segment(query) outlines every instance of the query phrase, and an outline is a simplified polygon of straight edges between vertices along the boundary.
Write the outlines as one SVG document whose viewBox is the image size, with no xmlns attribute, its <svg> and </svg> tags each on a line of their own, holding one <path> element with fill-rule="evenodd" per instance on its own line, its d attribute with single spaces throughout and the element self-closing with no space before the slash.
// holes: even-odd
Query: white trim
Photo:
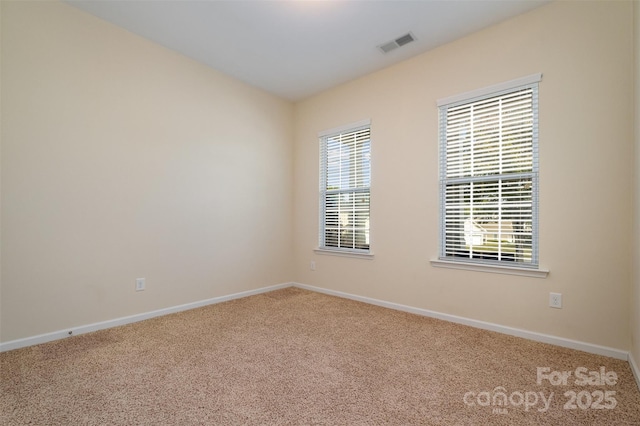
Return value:
<svg viewBox="0 0 640 426">
<path fill-rule="evenodd" d="M 550 270 L 531 268 L 506 266 L 500 265 L 487 264 L 453 261 L 438 259 L 430 259 L 431 266 L 443 268 L 466 270 L 478 272 L 493 273 L 513 275 L 541 278 L 546 278 Z"/>
<path fill-rule="evenodd" d="M 629 352 L 628 359 L 629 363 L 637 385 L 639 390 L 640 390 L 640 369 L 635 361 L 633 357 L 632 352 Z"/>
<path fill-rule="evenodd" d="M 354 131 L 360 128 L 371 127 L 371 119 L 365 119 L 357 122 L 345 125 L 340 126 L 330 129 L 325 130 L 318 133 L 318 137 L 321 138 L 341 133 L 349 131 Z"/>
<path fill-rule="evenodd" d="M 531 75 L 519 78 L 501 83 L 479 89 L 443 98 L 437 100 L 437 105 L 438 107 L 485 96 L 499 92 L 512 89 L 518 87 L 540 82 L 542 78 L 542 73 L 537 73 Z"/>
<path fill-rule="evenodd" d="M 474 327 L 545 343 L 628 361 L 640 389 L 640 370 L 629 352 L 617 349 L 529 331 L 471 319 L 390 302 L 299 283 L 291 282 L 261 288 L 199 301 L 116 319 L 67 329 L 16 340 L 0 343 L 0 352 L 12 350 L 61 339 L 68 337 L 70 331 L 75 335 L 83 334 L 104 329 L 137 322 L 156 317 L 218 303 L 259 294 L 290 287 L 295 287 L 330 295 L 358 301 L 374 305 Z"/>
<path fill-rule="evenodd" d="M 623 360 L 628 360 L 629 353 L 622 350 L 545 334 L 504 326 L 498 324 L 481 321 L 409 306 L 351 294 L 342 292 L 298 283 L 293 283 L 294 286 L 312 291 L 362 302 L 374 305 L 424 316 L 500 333 L 558 346 Z"/>
<path fill-rule="evenodd" d="M 357 258 L 371 260 L 374 258 L 374 254 L 370 252 L 360 252 L 344 250 L 335 250 L 319 248 L 314 249 L 314 253 L 322 255 L 330 255 L 346 257 Z"/>
<path fill-rule="evenodd" d="M 78 335 L 100 330 L 142 321 L 156 317 L 201 307 L 259 294 L 293 286 L 291 282 L 256 289 L 189 303 L 148 312 L 80 326 L 15 340 L 0 343 L 0 352 L 3 352 L 61 339 L 74 335 Z"/>
</svg>

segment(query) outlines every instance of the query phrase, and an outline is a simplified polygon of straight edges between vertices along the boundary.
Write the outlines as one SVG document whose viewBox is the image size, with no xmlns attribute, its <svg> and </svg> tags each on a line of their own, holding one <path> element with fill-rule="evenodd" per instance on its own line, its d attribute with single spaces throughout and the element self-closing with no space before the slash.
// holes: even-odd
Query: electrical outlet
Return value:
<svg viewBox="0 0 640 426">
<path fill-rule="evenodd" d="M 311 271 L 315 271 L 316 269 L 316 265 L 315 261 L 312 260 L 310 263 L 310 267 Z"/>
<path fill-rule="evenodd" d="M 562 308 L 562 294 L 558 293 L 550 293 L 549 298 L 549 306 L 553 308 Z"/>
<path fill-rule="evenodd" d="M 141 291 L 145 290 L 145 278 L 137 278 L 136 281 L 135 286 L 135 290 L 137 291 Z"/>
</svg>

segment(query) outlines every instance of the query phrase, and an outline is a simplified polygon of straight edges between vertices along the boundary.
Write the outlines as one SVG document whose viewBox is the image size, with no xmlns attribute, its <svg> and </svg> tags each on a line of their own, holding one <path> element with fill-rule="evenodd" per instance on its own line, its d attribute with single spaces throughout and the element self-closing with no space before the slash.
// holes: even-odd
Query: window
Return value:
<svg viewBox="0 0 640 426">
<path fill-rule="evenodd" d="M 320 134 L 320 224 L 319 247 L 327 250 L 369 253 L 370 185 L 371 172 L 370 161 L 370 125 L 368 121 L 343 128 Z"/>
<path fill-rule="evenodd" d="M 500 264 L 504 266 L 538 267 L 537 233 L 538 165 L 538 106 L 537 91 L 541 75 L 538 74 L 468 95 L 462 95 L 439 102 L 440 114 L 440 201 L 441 215 L 440 260 L 446 260 Z"/>
</svg>

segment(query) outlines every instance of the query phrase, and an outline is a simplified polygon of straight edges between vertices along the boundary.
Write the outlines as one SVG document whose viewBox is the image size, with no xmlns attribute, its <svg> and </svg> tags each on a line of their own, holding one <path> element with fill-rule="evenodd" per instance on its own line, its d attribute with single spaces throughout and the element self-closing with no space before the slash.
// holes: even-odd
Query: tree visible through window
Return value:
<svg viewBox="0 0 640 426">
<path fill-rule="evenodd" d="M 440 168 L 441 228 L 440 259 L 506 263 L 537 267 L 537 183 L 538 175 L 537 152 L 537 82 L 522 86 L 468 100 L 459 100 L 453 103 L 440 105 Z"/>
<path fill-rule="evenodd" d="M 320 160 L 320 206 L 321 210 L 320 231 L 320 248 L 354 251 L 369 251 L 370 181 L 371 176 L 370 159 L 370 126 L 365 125 L 320 137 Z"/>
</svg>

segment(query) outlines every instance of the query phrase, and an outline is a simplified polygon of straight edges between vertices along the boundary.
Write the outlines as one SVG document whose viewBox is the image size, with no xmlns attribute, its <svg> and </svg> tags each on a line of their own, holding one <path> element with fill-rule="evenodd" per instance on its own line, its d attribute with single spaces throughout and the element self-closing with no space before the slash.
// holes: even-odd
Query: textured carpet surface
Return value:
<svg viewBox="0 0 640 426">
<path fill-rule="evenodd" d="M 0 425 L 189 425 L 200 424 L 223 425 L 319 424 L 336 425 L 640 425 L 640 394 L 627 362 L 562 348 L 294 288 L 289 288 L 0 354 Z"/>
</svg>

